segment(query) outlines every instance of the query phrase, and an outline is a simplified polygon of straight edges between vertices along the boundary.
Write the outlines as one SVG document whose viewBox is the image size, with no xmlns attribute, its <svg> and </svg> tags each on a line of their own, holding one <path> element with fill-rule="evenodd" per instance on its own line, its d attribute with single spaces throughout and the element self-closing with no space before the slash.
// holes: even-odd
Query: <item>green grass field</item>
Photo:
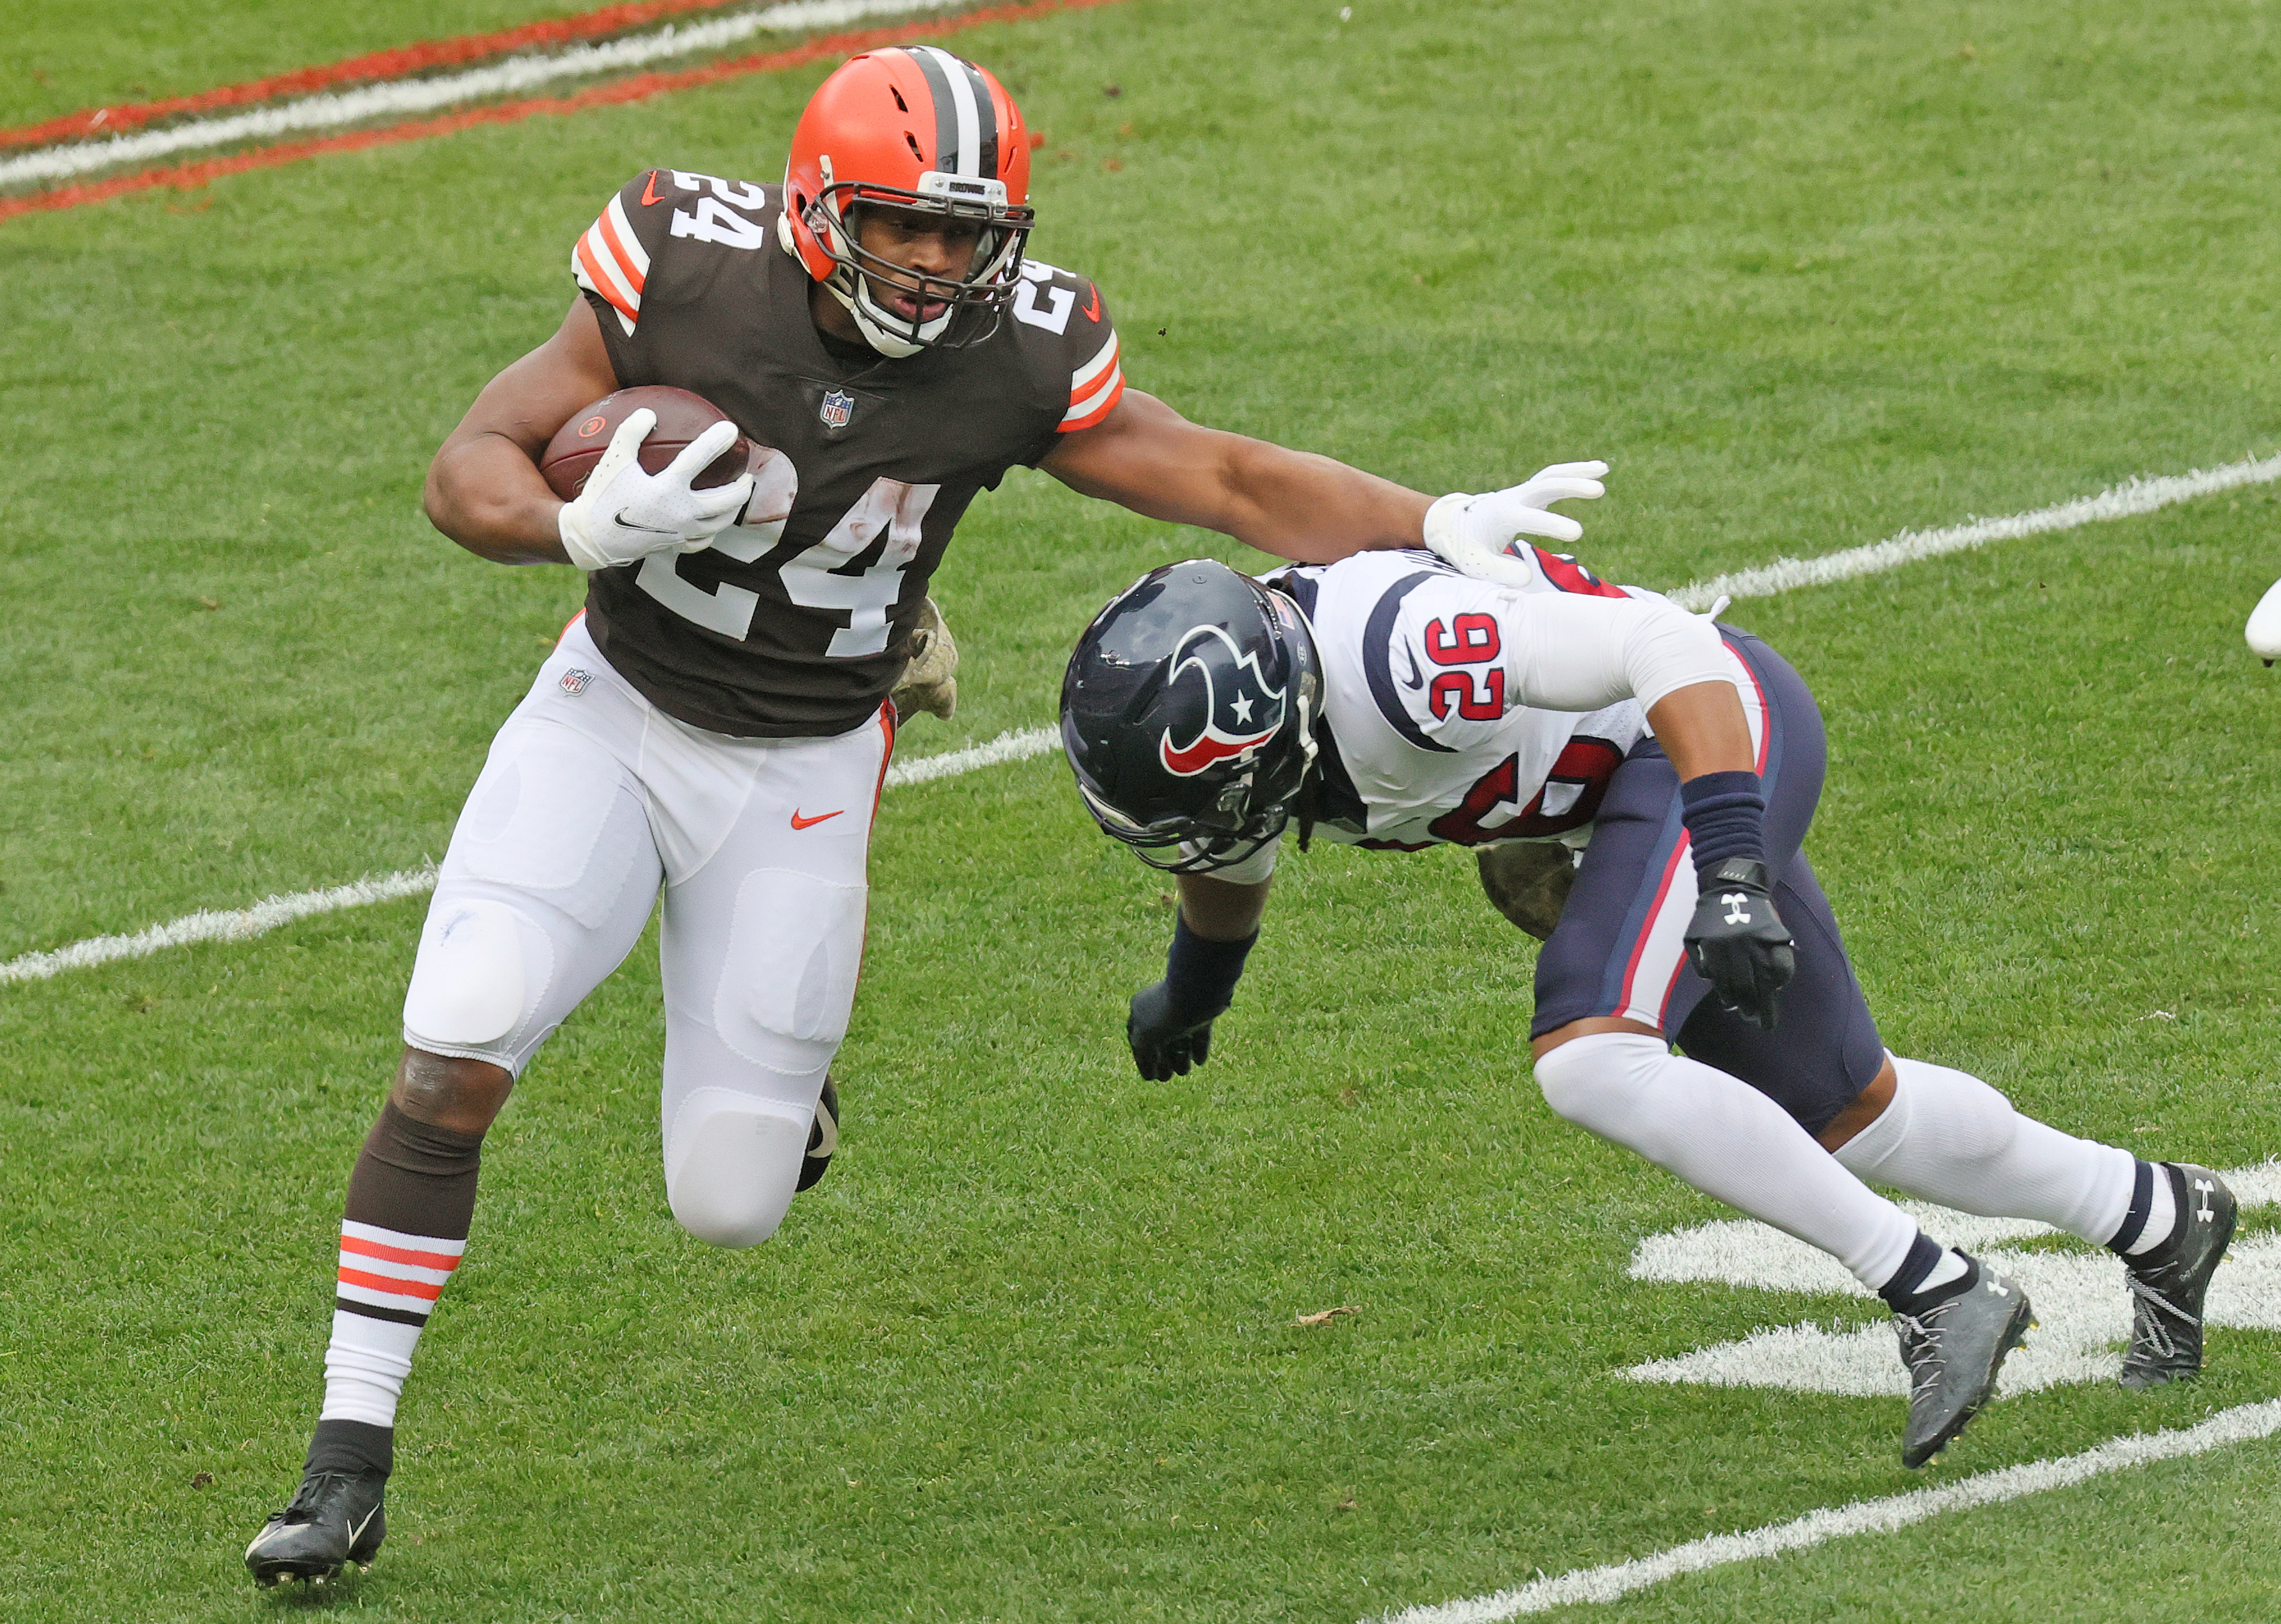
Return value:
<svg viewBox="0 0 2281 1624">
<path fill-rule="evenodd" d="M 1637 1240 L 1724 1211 L 1549 1113 L 1524 1058 L 1531 947 L 1481 902 L 1463 852 L 1295 858 L 1209 1068 L 1170 1085 L 1140 1082 L 1122 1049 L 1122 1001 L 1161 964 L 1166 887 L 1098 837 L 1051 758 L 893 792 L 878 824 L 867 978 L 846 1049 L 844 1153 L 767 1247 L 718 1253 L 673 1226 L 658 1175 L 656 966 L 645 947 L 540 1056 L 491 1139 L 474 1238 L 406 1393 L 383 1558 L 322 1610 L 369 1620 L 1357 1620 L 1919 1486 L 1898 1464 L 1898 1402 L 1629 1383 L 1622 1366 L 1866 1305 L 1627 1278 Z M 1483 488 L 1575 456 L 1616 465 L 1581 551 L 1602 573 L 1660 587 L 2281 447 L 2281 38 L 2268 4 L 1516 4 L 1140 1 L 963 35 L 1042 129 L 1035 252 L 1101 278 L 1136 383 L 1203 420 L 1340 456 L 1426 489 Z M 0 958 L 439 856 L 489 736 L 583 590 L 569 571 L 489 566 L 435 535 L 417 509 L 425 460 L 482 381 L 560 319 L 568 243 L 623 178 L 651 163 L 770 178 L 819 68 L 0 224 Z M 1736 608 L 1806 673 L 1830 719 L 1834 773 L 1812 848 L 1891 1045 L 1975 1069 L 2061 1127 L 2224 1167 L 2281 1153 L 2277 682 L 2240 645 L 2241 619 L 2281 568 L 2281 494 L 2268 487 Z M 406 901 L 0 992 L 0 1617 L 131 1621 L 282 1617 L 305 1604 L 251 1593 L 236 1553 L 291 1484 L 316 1403 L 341 1184 L 385 1083 L 421 906 Z M 2281 1447 L 2271 1441 L 1669 1585 L 1601 1612 L 1641 1619 L 2269 1620 L 2281 1574 Z M 971 515 L 937 586 L 966 655 L 958 720 L 906 732 L 914 756 L 1048 722 L 1065 650 L 1098 604 L 1150 564 L 1223 546 L 1017 476 Z M 151 12 L 106 1 L 37 22 L 0 98 L 11 123 L 530 16 L 510 3 Z M 2068 1386 L 2002 1402 L 1931 1473 L 1938 1482 L 2281 1396 L 2281 1339 L 2221 1330 L 2200 1386 L 2148 1396 Z"/>
</svg>

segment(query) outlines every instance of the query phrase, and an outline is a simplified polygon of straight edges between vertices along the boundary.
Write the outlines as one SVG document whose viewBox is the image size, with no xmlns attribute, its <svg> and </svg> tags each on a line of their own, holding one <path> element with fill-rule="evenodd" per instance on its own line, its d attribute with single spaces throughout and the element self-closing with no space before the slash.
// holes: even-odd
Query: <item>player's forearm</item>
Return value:
<svg viewBox="0 0 2281 1624">
<path fill-rule="evenodd" d="M 1192 932 L 1206 940 L 1226 942 L 1244 941 L 1259 930 L 1272 881 L 1241 884 L 1200 874 L 1178 875 L 1181 914 Z"/>
<path fill-rule="evenodd" d="M 449 440 L 431 465 L 422 496 L 427 514 L 438 530 L 478 556 L 504 564 L 570 563 L 561 540 L 558 515 L 563 504 L 553 493 L 527 453 L 503 435 L 479 434 Z"/>
<path fill-rule="evenodd" d="M 1231 435 L 1220 477 L 1226 503 L 1218 527 L 1258 550 L 1300 563 L 1329 563 L 1361 551 L 1420 547 L 1424 516 L 1433 498 L 1327 457 L 1289 450 L 1266 443 Z"/>
</svg>

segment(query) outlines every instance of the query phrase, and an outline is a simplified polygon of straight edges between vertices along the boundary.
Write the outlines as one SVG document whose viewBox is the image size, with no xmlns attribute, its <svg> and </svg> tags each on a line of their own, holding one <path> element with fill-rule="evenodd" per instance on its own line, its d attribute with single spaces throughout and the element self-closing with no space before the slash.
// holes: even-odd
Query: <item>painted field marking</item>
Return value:
<svg viewBox="0 0 2281 1624">
<path fill-rule="evenodd" d="M 777 73 L 887 45 L 943 36 L 990 24 L 1029 20 L 1064 12 L 1121 4 L 1123 0 L 1016 0 L 946 16 L 920 17 L 916 8 L 948 5 L 948 0 L 794 0 L 794 5 L 873 4 L 902 12 L 909 19 L 891 27 L 812 37 L 800 45 L 669 72 L 646 72 L 591 86 L 569 94 L 487 104 L 438 116 L 270 145 L 171 167 L 144 169 L 34 193 L 0 197 L 0 221 L 31 213 L 81 207 L 154 189 L 195 189 L 226 176 L 296 163 L 307 158 L 438 138 L 484 126 L 510 124 L 541 116 L 566 116 L 765 73 Z"/>
<path fill-rule="evenodd" d="M 2020 1282 L 2035 1307 L 2038 1327 L 2004 1366 L 1999 1392 L 2009 1396 L 2065 1383 L 2113 1381 L 2121 1370 L 2118 1345 L 2130 1332 L 2131 1310 L 2121 1261 L 2111 1254 L 2022 1249 L 2007 1243 L 2056 1234 L 2049 1226 L 2028 1220 L 1977 1217 L 1924 1203 L 1901 1204 L 1928 1235 L 1968 1251 Z M 1908 1388 L 1889 1321 L 1836 1330 L 1813 1321 L 1758 1331 L 1742 1339 L 1630 1366 L 1620 1374 L 1638 1382 L 1759 1387 L 1866 1397 L 1904 1396 Z M 1871 1294 L 1834 1259 L 1803 1242 L 1751 1220 L 1714 1221 L 1646 1238 L 1636 1246 L 1628 1273 L 1635 1281 L 1721 1283 L 1788 1293 L 1868 1297 Z M 2281 1233 L 2238 1237 L 2211 1284 L 2204 1317 L 2212 1327 L 2281 1331 Z M 2223 1172 L 2244 1211 L 2281 1205 L 2281 1160 Z"/>
<path fill-rule="evenodd" d="M 962 774 L 992 766 L 1030 759 L 1055 750 L 1059 745 L 1059 733 L 1052 727 L 1007 732 L 983 744 L 955 751 L 920 758 L 891 765 L 885 781 L 889 788 L 913 785 Z"/>
<path fill-rule="evenodd" d="M 151 955 L 167 949 L 204 942 L 247 940 L 299 920 L 339 910 L 423 894 L 434 888 L 437 869 L 431 865 L 346 885 L 272 897 L 241 911 L 203 911 L 129 935 L 97 936 L 50 951 L 27 953 L 0 965 L 0 985 L 49 979 L 66 971 Z M 1033 758 L 1058 747 L 1058 733 L 1051 727 L 1007 732 L 981 745 L 892 764 L 884 780 L 888 788 L 919 784 L 1004 763 Z"/>
<path fill-rule="evenodd" d="M 963 0 L 792 0 L 760 10 L 544 54 L 529 54 L 461 73 L 398 80 L 148 131 L 46 148 L 0 160 L 0 187 L 65 179 L 114 165 L 146 162 L 174 153 L 346 126 L 380 118 L 404 118 L 482 98 L 525 92 L 554 81 L 637 69 L 661 60 L 727 48 L 763 32 L 839 27 L 876 18 L 942 10 Z"/>
<path fill-rule="evenodd" d="M 738 0 L 638 0 L 563 18 L 546 19 L 502 30 L 418 42 L 343 60 L 153 101 L 82 109 L 35 124 L 0 129 L 0 149 L 37 146 L 116 135 L 170 117 L 304 95 L 344 84 L 393 79 L 432 68 L 463 64 L 525 48 L 554 45 L 618 33 L 669 16 L 723 8 Z"/>
<path fill-rule="evenodd" d="M 2179 475 L 2132 480 L 2097 496 L 2022 514 L 1928 532 L 1906 531 L 1888 541 L 1805 561 L 1783 559 L 1767 566 L 1689 586 L 1670 596 L 1692 610 L 1708 608 L 1719 596 L 1760 596 L 1897 568 L 1906 564 L 1994 541 L 2055 531 L 2146 512 L 2229 489 L 2281 479 L 2281 456 Z M 425 890 L 433 885 L 433 870 L 414 870 L 345 886 L 278 897 L 236 912 L 202 912 L 129 935 L 94 938 L 49 952 L 33 952 L 0 965 L 0 984 L 46 979 L 66 969 L 84 967 L 199 941 L 246 939 L 290 920 Z M 1042 727 L 1007 733 L 979 747 L 894 764 L 885 777 L 889 787 L 922 783 L 992 766 L 1032 758 L 1056 747 L 1055 729 Z M 362 894 L 366 887 L 400 888 Z"/>
<path fill-rule="evenodd" d="M 2281 455 L 2179 475 L 2134 478 L 2094 496 L 2007 517 L 1970 520 L 1961 525 L 1922 532 L 1906 530 L 1887 540 L 1808 559 L 1783 558 L 1761 566 L 1691 584 L 1669 595 L 1682 606 L 1698 612 L 1710 608 L 1721 596 L 1738 599 L 1775 596 L 1800 588 L 1831 583 L 1888 571 L 1903 565 L 2007 540 L 2148 513 L 2177 504 L 2233 489 L 2281 480 Z"/>
<path fill-rule="evenodd" d="M 1488 1624 L 1573 1605 L 1610 1602 L 1682 1574 L 1780 1555 L 1858 1535 L 1893 1531 L 1949 1512 L 1997 1504 L 2081 1483 L 2099 1476 L 2153 1462 L 2191 1457 L 2281 1433 L 2281 1399 L 2228 1408 L 2193 1428 L 2116 1438 L 2078 1454 L 2037 1461 L 1976 1475 L 1954 1484 L 1813 1512 L 1797 1519 L 1736 1534 L 1707 1536 L 1643 1559 L 1546 1577 L 1501 1592 L 1378 1615 L 1384 1624 Z"/>
<path fill-rule="evenodd" d="M 47 979 L 63 972 L 154 953 L 198 942 L 248 940 L 299 919 L 426 892 L 435 884 L 435 871 L 431 866 L 323 889 L 272 897 L 241 911 L 204 911 L 128 935 L 106 935 L 83 940 L 54 951 L 27 953 L 0 966 L 0 984 Z"/>
</svg>

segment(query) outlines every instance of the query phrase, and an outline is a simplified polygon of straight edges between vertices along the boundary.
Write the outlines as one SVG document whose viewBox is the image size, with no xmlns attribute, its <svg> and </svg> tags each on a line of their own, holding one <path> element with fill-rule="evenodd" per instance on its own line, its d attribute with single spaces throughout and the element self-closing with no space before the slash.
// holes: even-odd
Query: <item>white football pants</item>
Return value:
<svg viewBox="0 0 2281 1624">
<path fill-rule="evenodd" d="M 794 1189 L 824 1073 L 847 1028 L 864 940 L 869 835 L 893 739 L 892 711 L 834 738 L 746 740 L 703 731 L 663 714 L 619 676 L 598 651 L 581 617 L 568 628 L 527 696 L 499 733 L 453 834 L 424 928 L 404 1012 L 404 1041 L 430 1053 L 488 1060 L 518 1075 L 540 1044 L 632 949 L 663 884 L 661 965 L 667 1020 L 661 1108 L 665 1177 L 672 1212 L 688 1232 L 718 1246 L 749 1246 L 769 1238 L 781 1220 Z"/>
</svg>

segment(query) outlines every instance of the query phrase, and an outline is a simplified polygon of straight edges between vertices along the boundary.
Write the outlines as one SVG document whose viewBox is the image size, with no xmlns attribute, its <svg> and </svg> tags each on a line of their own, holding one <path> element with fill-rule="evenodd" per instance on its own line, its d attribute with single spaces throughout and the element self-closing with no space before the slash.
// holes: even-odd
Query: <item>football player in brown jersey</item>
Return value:
<svg viewBox="0 0 2281 1624">
<path fill-rule="evenodd" d="M 489 382 L 432 461 L 425 505 L 440 530 L 486 559 L 584 568 L 588 601 L 495 741 L 445 858 L 405 1003 L 403 1054 L 391 1091 L 350 1174 L 323 1403 L 299 1490 L 245 1552 L 256 1580 L 322 1579 L 378 1550 L 397 1402 L 420 1332 L 466 1245 L 483 1136 L 538 1044 L 629 952 L 662 889 L 666 1036 L 661 1108 L 666 1190 L 677 1220 L 707 1243 L 748 1247 L 776 1230 L 814 1147 L 837 1131 L 817 1107 L 854 997 L 865 919 L 867 840 L 895 727 L 892 704 L 932 573 L 969 503 L 1018 463 L 1156 519 L 1209 527 L 1296 562 L 1425 544 L 1472 568 L 1520 532 L 1571 542 L 1581 530 L 1545 504 L 1599 492 L 1597 463 L 1560 466 L 1503 493 L 1443 500 L 1428 536 L 1428 496 L 1331 459 L 1201 427 L 1127 384 L 1102 294 L 1086 277 L 1027 258 L 1029 135 L 1011 98 L 989 73 L 926 45 L 858 56 L 824 81 L 799 119 L 781 186 L 653 167 L 626 184 L 576 241 L 570 264 L 579 289 L 557 332 Z M 554 431 L 604 394 L 648 383 L 694 390 L 729 415 L 658 474 L 636 460 L 649 414 L 631 413 L 576 500 L 558 499 L 537 464 Z M 761 450 L 731 486 L 691 487 L 740 429 Z"/>
</svg>

